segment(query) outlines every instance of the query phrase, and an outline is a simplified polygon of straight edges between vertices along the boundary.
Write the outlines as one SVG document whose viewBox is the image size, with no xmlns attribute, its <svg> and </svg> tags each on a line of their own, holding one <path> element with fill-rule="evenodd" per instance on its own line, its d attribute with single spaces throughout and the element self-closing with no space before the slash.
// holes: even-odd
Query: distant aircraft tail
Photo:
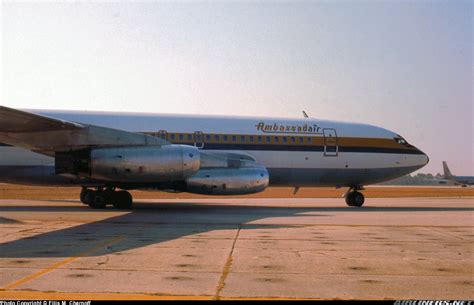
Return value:
<svg viewBox="0 0 474 305">
<path fill-rule="evenodd" d="M 444 161 L 442 162 L 443 166 L 444 176 L 445 179 L 449 179 L 453 177 L 453 176 L 450 171 L 449 169 L 446 161 Z"/>
</svg>

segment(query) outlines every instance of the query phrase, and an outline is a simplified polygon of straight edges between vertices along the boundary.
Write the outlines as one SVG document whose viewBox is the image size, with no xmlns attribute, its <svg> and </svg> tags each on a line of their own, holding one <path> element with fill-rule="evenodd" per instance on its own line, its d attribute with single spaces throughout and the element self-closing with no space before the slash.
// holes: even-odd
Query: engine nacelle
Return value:
<svg viewBox="0 0 474 305">
<path fill-rule="evenodd" d="M 165 145 L 160 147 L 146 146 L 128 147 L 102 148 L 92 149 L 90 152 L 90 160 L 89 177 L 101 180 L 120 182 L 145 183 L 176 181 L 183 180 L 196 174 L 200 167 L 200 155 L 198 149 L 192 146 L 180 145 Z"/>
<path fill-rule="evenodd" d="M 191 193 L 213 195 L 235 195 L 256 193 L 265 190 L 269 183 L 269 174 L 265 167 L 245 167 L 243 168 L 225 168 L 201 169 L 196 175 L 186 179 L 186 187 L 185 191 Z"/>
</svg>

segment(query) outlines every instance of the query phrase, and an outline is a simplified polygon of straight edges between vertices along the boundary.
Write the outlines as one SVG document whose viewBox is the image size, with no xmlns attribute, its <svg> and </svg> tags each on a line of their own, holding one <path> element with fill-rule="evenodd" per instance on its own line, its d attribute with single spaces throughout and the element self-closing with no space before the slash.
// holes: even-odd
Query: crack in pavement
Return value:
<svg viewBox="0 0 474 305">
<path fill-rule="evenodd" d="M 225 280 L 226 280 L 232 266 L 233 256 L 234 249 L 241 230 L 242 228 L 242 224 L 239 225 L 239 226 L 233 242 L 232 247 L 224 267 L 219 283 L 217 287 L 215 297 L 214 295 L 214 300 L 219 300 L 220 298 L 220 294 L 222 290 L 225 286 Z"/>
</svg>

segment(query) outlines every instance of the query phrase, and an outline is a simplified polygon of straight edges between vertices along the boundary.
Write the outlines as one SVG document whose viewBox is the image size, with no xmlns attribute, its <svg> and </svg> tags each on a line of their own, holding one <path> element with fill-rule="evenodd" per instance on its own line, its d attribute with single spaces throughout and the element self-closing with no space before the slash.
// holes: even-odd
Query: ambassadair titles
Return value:
<svg viewBox="0 0 474 305">
<path fill-rule="evenodd" d="M 288 133 L 311 134 L 321 134 L 321 127 L 317 126 L 317 124 L 305 124 L 291 125 L 277 124 L 279 123 L 268 124 L 264 122 L 260 122 L 255 126 L 258 131 L 265 133 Z"/>
</svg>

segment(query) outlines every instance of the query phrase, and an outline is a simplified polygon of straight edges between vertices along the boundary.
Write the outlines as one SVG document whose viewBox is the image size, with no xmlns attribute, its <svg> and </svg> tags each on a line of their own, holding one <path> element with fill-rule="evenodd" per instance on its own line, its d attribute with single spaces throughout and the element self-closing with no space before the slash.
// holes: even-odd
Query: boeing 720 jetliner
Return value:
<svg viewBox="0 0 474 305">
<path fill-rule="evenodd" d="M 100 112 L 54 111 L 25 111 L 0 106 L 0 182 L 24 184 L 65 185 L 82 186 L 80 200 L 92 208 L 104 208 L 109 204 L 120 209 L 132 208 L 132 197 L 127 190 L 145 189 L 213 195 L 225 195 L 248 194 L 260 192 L 271 186 L 312 187 L 323 186 L 346 187 L 345 200 L 349 206 L 362 206 L 364 202 L 363 186 L 396 178 L 415 171 L 428 163 L 428 156 L 397 134 L 382 128 L 365 124 L 348 123 L 308 118 L 299 119 L 256 117 L 132 114 Z"/>
<path fill-rule="evenodd" d="M 465 188 L 467 185 L 474 185 L 474 176 L 456 176 L 451 173 L 446 161 L 443 161 L 442 164 L 443 164 L 444 178 L 447 180 L 451 181 L 455 184 L 460 185 Z"/>
</svg>

